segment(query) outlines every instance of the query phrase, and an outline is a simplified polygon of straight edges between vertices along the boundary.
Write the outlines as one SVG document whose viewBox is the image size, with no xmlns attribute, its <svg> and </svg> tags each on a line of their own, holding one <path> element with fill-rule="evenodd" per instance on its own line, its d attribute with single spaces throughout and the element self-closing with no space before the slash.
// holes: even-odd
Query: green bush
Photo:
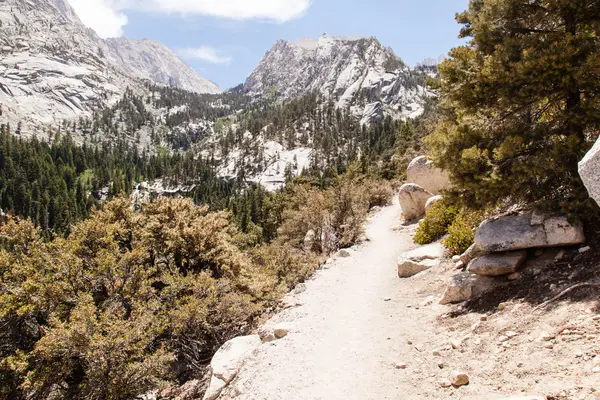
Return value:
<svg viewBox="0 0 600 400">
<path fill-rule="evenodd" d="M 450 251 L 451 255 L 459 255 L 465 252 L 473 243 L 476 229 L 484 219 L 484 213 L 465 210 L 463 210 L 456 218 L 454 222 L 449 226 L 448 231 L 449 236 L 443 241 L 443 245 Z"/>
<path fill-rule="evenodd" d="M 441 200 L 431 206 L 422 222 L 421 222 L 414 238 L 414 242 L 422 245 L 432 243 L 440 238 L 448 232 L 448 227 L 454 223 L 459 213 L 457 207 L 452 205 L 448 205 L 446 201 Z"/>
</svg>

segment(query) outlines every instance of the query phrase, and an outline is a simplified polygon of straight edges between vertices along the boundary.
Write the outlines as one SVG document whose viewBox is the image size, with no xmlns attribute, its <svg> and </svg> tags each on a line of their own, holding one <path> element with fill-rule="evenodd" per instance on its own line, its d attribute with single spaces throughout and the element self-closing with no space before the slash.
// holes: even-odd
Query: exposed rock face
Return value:
<svg viewBox="0 0 600 400">
<path fill-rule="evenodd" d="M 421 272 L 439 265 L 441 259 L 444 255 L 444 248 L 441 243 L 432 243 L 434 244 L 427 245 L 401 255 L 398 260 L 398 274 L 400 278 L 405 278 L 413 276 Z"/>
<path fill-rule="evenodd" d="M 308 252 L 312 250 L 315 244 L 316 238 L 316 234 L 314 230 L 309 230 L 305 236 L 303 243 L 304 245 L 304 251 Z"/>
<path fill-rule="evenodd" d="M 584 243 L 585 237 L 582 224 L 578 222 L 571 222 L 565 217 L 556 217 L 536 219 L 532 219 L 533 214 L 524 214 L 507 216 L 494 220 L 484 222 L 477 231 L 475 238 L 475 245 L 477 249 L 486 253 L 500 252 L 541 247 L 551 247 L 566 246 Z"/>
<path fill-rule="evenodd" d="M 468 267 L 468 271 L 478 275 L 491 276 L 499 276 L 512 274 L 525 262 L 527 255 L 527 251 L 523 250 L 504 253 L 497 253 L 484 256 L 472 261 Z"/>
<path fill-rule="evenodd" d="M 2 0 L 0 4 L 0 50 L 0 102 L 3 106 L 3 122 L 23 122 L 25 134 L 28 127 L 52 123 L 65 119 L 71 119 L 110 105 L 119 99 L 127 87 L 141 90 L 142 84 L 138 78 L 146 78 L 160 84 L 180 85 L 187 88 L 200 82 L 212 93 L 215 87 L 198 76 L 193 77 L 193 71 L 165 47 L 149 41 L 126 48 L 122 47 L 117 57 L 105 41 L 83 25 L 73 10 L 65 0 Z M 132 61 L 136 65 L 127 65 Z"/>
<path fill-rule="evenodd" d="M 463 272 L 454 276 L 450 279 L 449 284 L 440 302 L 441 305 L 457 303 L 469 300 L 495 288 L 500 283 L 495 279 L 490 277 L 474 275 L 469 272 Z"/>
<path fill-rule="evenodd" d="M 383 46 L 374 38 L 329 37 L 325 35 L 317 40 L 304 39 L 293 42 L 279 40 L 266 54 L 244 84 L 244 91 L 254 95 L 262 95 L 275 91 L 280 98 L 288 99 L 316 91 L 333 100 L 342 109 L 350 107 L 354 114 L 362 117 L 362 123 L 368 123 L 383 116 L 384 112 L 399 117 L 415 117 L 423 113 L 423 97 L 428 94 L 424 84 L 425 74 L 413 70 L 407 66 L 390 49 Z"/>
<path fill-rule="evenodd" d="M 105 40 L 109 50 L 109 58 L 112 63 L 119 66 L 129 76 L 144 79 L 160 84 L 177 87 L 193 92 L 215 94 L 223 92 L 218 85 L 202 77 L 193 69 L 179 58 L 171 49 L 160 43 L 148 39 L 135 40 L 122 37 Z"/>
<path fill-rule="evenodd" d="M 421 156 L 414 159 L 409 165 L 407 171 L 407 178 L 408 182 L 414 183 L 420 186 L 427 191 L 435 195 L 439 195 L 443 189 L 448 189 L 451 185 L 448 173 L 434 166 L 432 161 L 428 160 L 426 156 Z"/>
<path fill-rule="evenodd" d="M 579 164 L 579 174 L 591 197 L 600 205 L 600 137 L 593 147 Z"/>
<path fill-rule="evenodd" d="M 418 185 L 410 183 L 402 186 L 399 193 L 399 199 L 404 219 L 407 221 L 413 220 L 422 217 L 425 213 L 425 207 L 427 202 L 433 195 L 429 192 L 428 192 Z"/>
<path fill-rule="evenodd" d="M 216 400 L 225 386 L 227 386 L 239 372 L 245 360 L 263 343 L 258 335 L 250 335 L 252 336 L 237 337 L 225 343 L 215 354 L 211 362 L 212 375 L 209 387 L 203 399 L 206 400 Z"/>
</svg>

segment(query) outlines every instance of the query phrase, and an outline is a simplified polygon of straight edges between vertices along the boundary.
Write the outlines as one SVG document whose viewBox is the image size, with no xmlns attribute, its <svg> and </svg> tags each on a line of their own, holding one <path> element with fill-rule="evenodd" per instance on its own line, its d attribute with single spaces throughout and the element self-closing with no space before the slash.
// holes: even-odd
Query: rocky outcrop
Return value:
<svg viewBox="0 0 600 400">
<path fill-rule="evenodd" d="M 402 186 L 399 193 L 399 199 L 403 216 L 406 221 L 410 221 L 422 217 L 425 213 L 425 209 L 427 202 L 433 195 L 429 192 L 425 190 L 417 184 L 410 183 Z"/>
<path fill-rule="evenodd" d="M 502 252 L 533 248 L 566 246 L 580 244 L 586 242 L 582 224 L 576 221 L 570 222 L 567 217 L 545 217 L 530 213 L 519 215 L 511 215 L 484 222 L 479 228 L 475 236 L 475 247 L 480 251 L 485 253 Z"/>
<path fill-rule="evenodd" d="M 495 278 L 484 276 L 475 275 L 469 272 L 462 272 L 452 277 L 440 302 L 443 305 L 463 302 L 479 296 L 493 289 L 499 285 L 500 281 Z"/>
<path fill-rule="evenodd" d="M 591 197 L 600 205 L 600 137 L 591 150 L 590 150 L 579 164 L 579 174 Z"/>
<path fill-rule="evenodd" d="M 434 243 L 429 245 L 423 246 L 415 250 L 406 253 L 400 256 L 398 260 L 398 276 L 401 278 L 407 278 L 415 275 L 421 272 L 437 266 L 440 264 L 440 260 L 444 255 L 444 248 L 441 243 Z"/>
<path fill-rule="evenodd" d="M 409 165 L 407 171 L 407 181 L 418 185 L 427 191 L 435 195 L 441 194 L 441 191 L 450 187 L 451 185 L 448 173 L 434 166 L 433 162 L 425 156 L 421 156 L 414 159 Z"/>
<path fill-rule="evenodd" d="M 214 400 L 218 398 L 221 392 L 233 379 L 238 374 L 246 359 L 263 343 L 258 335 L 252 335 L 235 338 L 225 343 L 215 354 L 212 359 L 211 364 L 212 375 L 208 389 L 204 396 L 203 400 Z"/>
<path fill-rule="evenodd" d="M 523 250 L 504 253 L 497 253 L 484 256 L 474 260 L 468 265 L 468 271 L 478 275 L 491 276 L 496 276 L 509 275 L 517 271 L 518 268 L 525 262 L 527 255 L 527 251 Z"/>
</svg>

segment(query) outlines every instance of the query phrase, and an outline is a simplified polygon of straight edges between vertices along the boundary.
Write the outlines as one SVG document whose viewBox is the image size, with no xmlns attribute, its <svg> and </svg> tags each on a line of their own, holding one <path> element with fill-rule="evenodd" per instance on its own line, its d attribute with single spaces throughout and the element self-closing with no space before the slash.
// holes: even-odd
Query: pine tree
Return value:
<svg viewBox="0 0 600 400">
<path fill-rule="evenodd" d="M 457 16 L 457 21 L 462 24 L 461 37 L 472 39 L 469 43 L 451 50 L 451 58 L 441 65 L 439 86 L 444 117 L 433 134 L 426 141 L 432 155 L 439 166 L 451 172 L 466 203 L 475 206 L 497 205 L 505 201 L 544 205 L 557 209 L 577 208 L 587 196 L 577 172 L 577 164 L 600 132 L 600 48 L 598 37 L 600 30 L 600 2 L 593 0 L 471 0 L 469 10 Z"/>
</svg>

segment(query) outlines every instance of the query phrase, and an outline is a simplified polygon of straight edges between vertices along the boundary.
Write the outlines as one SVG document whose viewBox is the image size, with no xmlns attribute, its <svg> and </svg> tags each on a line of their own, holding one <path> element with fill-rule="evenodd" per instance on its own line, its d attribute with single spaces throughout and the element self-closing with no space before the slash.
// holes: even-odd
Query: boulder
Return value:
<svg viewBox="0 0 600 400">
<path fill-rule="evenodd" d="M 261 338 L 257 335 L 250 336 L 246 336 L 234 338 L 222 345 L 212 358 L 211 365 L 212 375 L 208 390 L 204 396 L 203 400 L 216 400 L 225 386 L 230 383 L 240 370 L 246 360 L 262 343 Z"/>
<path fill-rule="evenodd" d="M 407 181 L 418 185 L 427 191 L 436 195 L 439 195 L 443 189 L 449 188 L 451 185 L 449 175 L 444 171 L 434 166 L 433 162 L 423 155 L 414 159 L 409 165 L 407 171 Z"/>
<path fill-rule="evenodd" d="M 499 281 L 495 278 L 484 276 L 475 275 L 469 272 L 462 272 L 452 277 L 449 282 L 448 286 L 440 302 L 442 305 L 458 303 L 472 299 L 481 295 L 499 285 Z"/>
<path fill-rule="evenodd" d="M 316 234 L 314 230 L 309 230 L 305 236 L 303 244 L 304 244 L 304 249 L 307 253 L 308 252 L 312 251 L 314 247 L 316 239 Z"/>
<path fill-rule="evenodd" d="M 579 164 L 579 174 L 591 197 L 600 205 L 600 137 L 591 149 L 582 160 Z"/>
<path fill-rule="evenodd" d="M 471 262 L 468 267 L 468 271 L 478 275 L 491 276 L 498 276 L 509 275 L 517 271 L 518 268 L 525 262 L 527 255 L 527 251 L 525 250 L 503 253 L 496 253 L 484 256 L 476 259 Z"/>
<path fill-rule="evenodd" d="M 428 199 L 434 196 L 433 195 L 418 185 L 414 184 L 405 184 L 400 188 L 399 199 L 405 221 L 410 221 L 421 217 L 425 215 L 425 207 Z"/>
<path fill-rule="evenodd" d="M 405 253 L 398 258 L 398 276 L 401 278 L 405 278 L 413 276 L 423 271 L 439 265 L 441 259 L 444 255 L 444 248 L 441 243 L 433 243 L 416 249 L 412 251 Z"/>
<path fill-rule="evenodd" d="M 437 195 L 428 199 L 425 206 L 425 210 L 426 212 L 436 203 L 444 199 L 442 195 Z"/>
<path fill-rule="evenodd" d="M 570 222 L 566 217 L 534 218 L 534 213 L 504 216 L 494 220 L 485 221 L 479 228 L 475 236 L 474 245 L 477 250 L 485 253 L 502 252 L 532 248 L 566 246 L 585 243 L 585 236 L 583 230 L 583 225 L 579 222 Z"/>
<path fill-rule="evenodd" d="M 484 254 L 475 244 L 473 244 L 460 256 L 460 260 L 464 265 L 468 265 L 472 260 Z"/>
</svg>

